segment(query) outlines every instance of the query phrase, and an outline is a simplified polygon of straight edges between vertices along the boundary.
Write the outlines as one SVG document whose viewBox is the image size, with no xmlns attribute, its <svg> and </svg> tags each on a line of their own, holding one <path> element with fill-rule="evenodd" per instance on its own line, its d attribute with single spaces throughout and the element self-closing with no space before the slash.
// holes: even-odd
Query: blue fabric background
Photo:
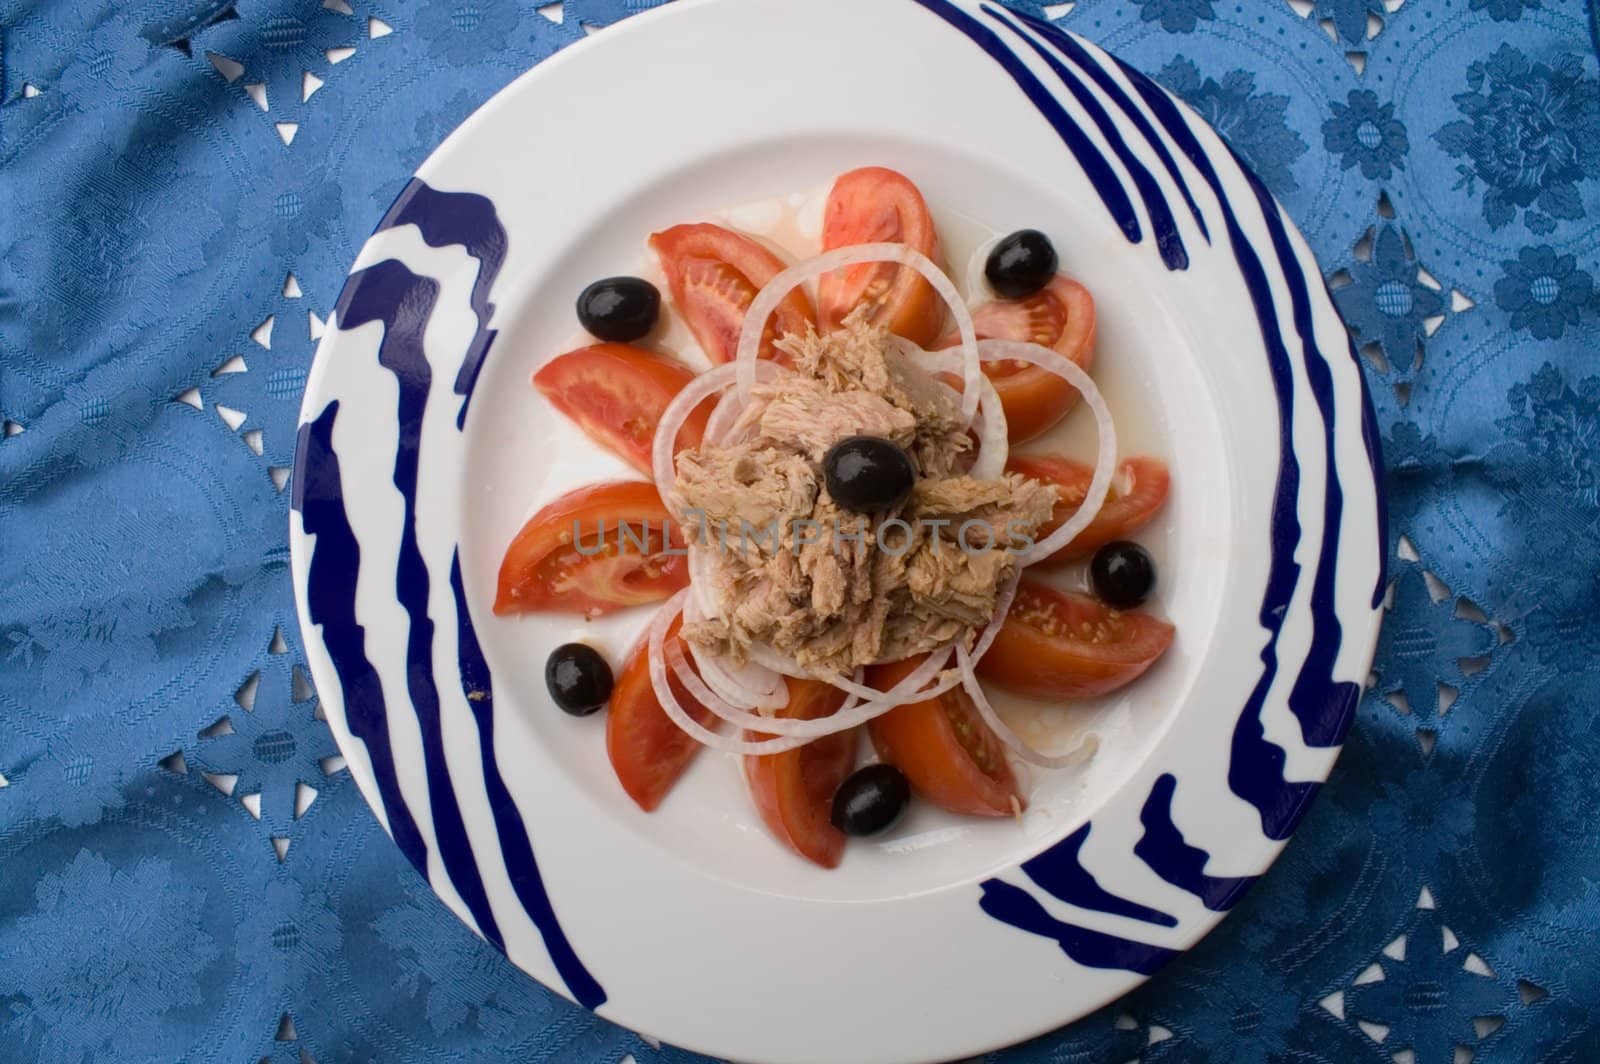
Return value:
<svg viewBox="0 0 1600 1064">
<path fill-rule="evenodd" d="M 0 15 L 0 777 L 0 1060 L 493 1060 L 602 1062 L 687 1060 L 580 1011 L 523 977 L 449 915 L 382 833 L 337 762 L 302 663 L 286 557 L 286 478 L 297 406 L 318 330 L 355 251 L 409 173 L 456 123 L 521 70 L 650 0 L 437 0 L 327 0 L 3 0 Z M 1315 246 L 1367 362 L 1389 464 L 1394 594 L 1370 692 L 1332 782 L 1275 869 L 1199 948 L 1130 997 L 1054 1035 L 994 1056 L 1004 1062 L 1600 1060 L 1600 672 L 1594 654 L 1600 632 L 1600 99 L 1591 10 L 1575 0 L 1085 0 L 1074 6 L 1024 3 L 1105 44 L 1181 93 L 1225 133 L 1281 197 Z"/>
</svg>

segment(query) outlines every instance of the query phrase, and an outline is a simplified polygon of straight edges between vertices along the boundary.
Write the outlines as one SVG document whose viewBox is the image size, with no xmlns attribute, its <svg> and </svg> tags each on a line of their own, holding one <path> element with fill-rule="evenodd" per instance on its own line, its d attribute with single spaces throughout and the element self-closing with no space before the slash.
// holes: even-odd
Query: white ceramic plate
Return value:
<svg viewBox="0 0 1600 1064">
<path fill-rule="evenodd" d="M 618 1022 L 674 1044 L 745 1061 L 938 1061 L 973 1054 L 1057 1027 L 1123 993 L 1205 933 L 1273 859 L 1333 764 L 1371 661 L 1383 584 L 1376 444 L 1357 363 L 1308 249 L 1277 206 L 1208 127 L 1163 91 L 1086 42 L 964 0 L 687 0 L 628 21 L 547 61 L 488 102 L 429 159 L 361 252 L 318 354 L 305 399 L 294 481 L 293 568 L 314 678 L 335 735 L 371 807 L 447 904 L 532 976 Z M 1097 730 L 1103 750 L 1085 771 L 1037 775 L 1023 822 L 965 822 L 920 808 L 888 840 L 852 844 L 840 869 L 824 872 L 793 857 L 765 834 L 727 757 L 707 752 L 655 815 L 639 813 L 615 784 L 605 758 L 602 716 L 575 721 L 554 710 L 541 682 L 546 652 L 579 634 L 621 658 L 648 611 L 590 624 L 557 618 L 497 618 L 490 611 L 499 556 L 526 515 L 563 489 L 625 471 L 554 414 L 528 385 L 529 372 L 573 341 L 572 297 L 589 279 L 639 268 L 648 232 L 737 204 L 823 189 L 837 172 L 868 163 L 900 168 L 924 189 L 950 245 L 969 247 L 987 229 L 1043 228 L 1099 303 L 1098 378 L 1119 415 L 1126 446 L 1166 457 L 1175 487 L 1161 522 L 1143 536 L 1162 561 L 1161 607 L 1180 632 L 1171 652 L 1142 681 L 1103 704 L 1051 712 L 1062 728 Z"/>
</svg>

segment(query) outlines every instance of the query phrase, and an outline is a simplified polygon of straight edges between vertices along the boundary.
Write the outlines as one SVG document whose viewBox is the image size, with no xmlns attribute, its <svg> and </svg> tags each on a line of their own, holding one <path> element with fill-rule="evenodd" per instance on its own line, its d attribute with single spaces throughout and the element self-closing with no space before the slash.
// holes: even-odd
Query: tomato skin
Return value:
<svg viewBox="0 0 1600 1064">
<path fill-rule="evenodd" d="M 609 760 L 624 791 L 644 812 L 654 811 L 703 747 L 670 721 L 657 698 L 649 674 L 648 639 L 641 639 L 630 655 L 615 684 L 607 712 L 606 741 Z M 692 697 L 668 668 L 668 684 L 685 712 L 703 726 L 715 730 L 720 721 Z M 680 617 L 670 625 L 665 639 L 668 647 L 679 641 Z"/>
<path fill-rule="evenodd" d="M 1023 300 L 994 300 L 981 305 L 973 314 L 977 338 L 1027 341 L 1050 347 L 1087 371 L 1092 367 L 1096 334 L 1096 317 L 1093 297 L 1083 285 L 1060 274 L 1038 293 Z M 1034 439 L 1056 425 L 1080 399 L 1077 389 L 1060 377 L 1042 368 L 1014 362 L 985 363 L 984 371 L 995 388 L 1007 416 L 1009 442 L 1015 445 Z M 959 344 L 959 334 L 948 331 L 934 347 L 941 349 Z"/>
<path fill-rule="evenodd" d="M 1175 633 L 1172 624 L 1138 611 L 1118 612 L 1085 595 L 1067 592 L 1027 579 L 1021 580 L 1011 610 L 986 655 L 977 663 L 978 676 L 1019 694 L 1047 700 L 1087 698 L 1117 690 L 1145 672 L 1169 647 Z"/>
<path fill-rule="evenodd" d="M 721 364 L 734 360 L 746 312 L 758 291 L 786 267 L 784 262 L 770 250 L 746 236 L 707 222 L 678 225 L 652 235 L 648 241 L 662 265 L 674 303 L 712 364 Z M 792 333 L 804 334 L 815 319 L 809 298 L 799 286 L 785 296 L 767 323 L 758 357 L 774 358 L 773 339 Z"/>
<path fill-rule="evenodd" d="M 655 432 L 662 413 L 679 391 L 693 379 L 695 373 L 677 360 L 629 344 L 601 343 L 578 349 L 554 358 L 533 375 L 533 384 L 559 411 L 579 425 L 590 438 L 647 476 L 652 476 L 651 450 Z M 709 399 L 692 413 L 679 433 L 676 451 L 699 446 L 713 403 Z"/>
<path fill-rule="evenodd" d="M 872 742 L 882 760 L 899 768 L 919 796 L 952 813 L 979 816 L 1009 816 L 1026 805 L 1000 741 L 978 714 L 966 692 L 957 688 L 935 699 L 899 706 L 868 723 Z M 920 656 L 868 669 L 868 683 L 882 691 L 892 687 L 924 659 Z"/>
<path fill-rule="evenodd" d="M 508 547 L 500 567 L 494 613 L 501 615 L 531 612 L 571 613 L 595 616 L 620 608 L 663 600 L 689 583 L 687 557 L 662 550 L 669 543 L 674 552 L 685 550 L 682 532 L 670 520 L 653 484 L 639 481 L 614 481 L 587 486 L 560 497 L 531 516 Z M 617 549 L 621 523 L 646 542 L 650 552 L 642 554 L 632 541 L 624 541 L 626 549 Z M 594 553 L 583 555 L 572 542 L 575 528 L 582 533 L 579 541 Z M 667 543 L 663 543 L 662 529 L 668 529 Z M 604 520 L 604 541 L 599 530 Z"/>
<path fill-rule="evenodd" d="M 838 866 L 847 838 L 830 821 L 833 794 L 855 766 L 859 729 L 853 728 L 782 753 L 744 756 L 745 780 L 758 811 L 770 831 L 797 854 L 827 869 Z M 844 692 L 819 681 L 788 678 L 789 702 L 777 715 L 788 719 L 815 719 L 833 714 L 845 700 Z M 746 740 L 769 738 L 764 733 L 745 731 Z"/>
<path fill-rule="evenodd" d="M 1170 474 L 1164 461 L 1149 457 L 1133 457 L 1122 462 L 1117 478 L 1128 482 L 1129 488 L 1124 494 L 1113 490 L 1093 521 L 1061 550 L 1036 564 L 1051 567 L 1092 554 L 1107 543 L 1127 538 L 1150 521 L 1166 501 L 1170 488 Z M 1050 520 L 1036 532 L 1036 539 L 1044 539 L 1074 512 L 1081 503 L 1091 482 L 1093 469 L 1090 465 L 1060 456 L 1013 455 L 1007 460 L 1006 471 L 1057 486 L 1060 497 Z"/>
<path fill-rule="evenodd" d="M 938 238 L 932 217 L 918 188 L 905 175 L 883 167 L 865 167 L 842 174 L 833 184 L 825 208 L 822 241 L 823 251 L 865 243 L 899 242 L 938 262 Z M 944 301 L 918 271 L 891 263 L 857 265 L 824 275 L 819 281 L 819 313 L 823 329 L 834 329 L 860 303 L 869 299 L 873 305 L 868 320 L 887 325 L 891 332 L 925 347 L 938 336 L 947 315 Z"/>
</svg>

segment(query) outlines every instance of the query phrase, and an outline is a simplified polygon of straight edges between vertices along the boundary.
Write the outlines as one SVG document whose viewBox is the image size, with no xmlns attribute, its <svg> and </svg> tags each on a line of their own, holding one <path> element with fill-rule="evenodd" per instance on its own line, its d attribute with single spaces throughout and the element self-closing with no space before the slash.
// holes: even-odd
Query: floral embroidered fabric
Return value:
<svg viewBox="0 0 1600 1064">
<path fill-rule="evenodd" d="M 0 1 L 0 945 L 0 1060 L 688 1060 L 574 1007 L 526 978 L 449 914 L 385 836 L 347 778 L 306 676 L 286 566 L 287 492 L 295 416 L 316 340 L 354 253 L 415 166 L 476 106 L 522 70 L 651 0 L 132 0 Z M 1600 802 L 1593 775 L 1600 753 L 1600 363 L 1600 94 L 1594 4 L 1577 0 L 1020 0 L 1014 6 L 1079 31 L 1165 82 L 1217 127 L 1282 199 L 1315 248 L 1370 372 L 1388 469 L 1393 597 L 1369 692 L 1335 775 L 1278 863 L 1218 931 L 1131 996 L 1048 1037 L 994 1055 L 1000 1061 L 1590 1061 L 1600 1058 Z"/>
</svg>

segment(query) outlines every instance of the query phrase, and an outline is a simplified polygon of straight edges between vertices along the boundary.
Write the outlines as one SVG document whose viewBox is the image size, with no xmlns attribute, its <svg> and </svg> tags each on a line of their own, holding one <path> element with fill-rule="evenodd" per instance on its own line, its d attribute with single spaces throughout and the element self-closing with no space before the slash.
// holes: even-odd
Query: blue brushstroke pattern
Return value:
<svg viewBox="0 0 1600 1064">
<path fill-rule="evenodd" d="M 457 428 L 463 427 L 470 397 L 497 332 L 488 327 L 495 307 L 487 298 L 503 264 L 509 241 L 491 200 L 478 194 L 443 192 L 433 188 L 417 178 L 411 178 L 377 227 L 377 232 L 414 224 L 425 242 L 434 248 L 460 244 L 480 264 L 470 300 L 478 324 L 454 383 L 454 392 L 464 398 L 457 417 Z"/>
<path fill-rule="evenodd" d="M 356 618 L 356 582 L 361 562 L 360 549 L 345 512 L 340 465 L 332 444 L 333 429 L 339 410 L 338 401 L 330 402 L 316 418 L 298 427 L 291 507 L 301 514 L 304 534 L 315 538 L 306 585 L 307 613 L 312 624 L 320 627 L 323 643 L 334 666 L 345 705 L 346 727 L 366 748 L 390 834 L 412 865 L 426 875 L 429 850 L 401 794 L 390 743 L 386 705 L 378 675 L 365 654 L 365 631 Z"/>
<path fill-rule="evenodd" d="M 1050 915 L 1029 891 L 999 879 L 989 879 L 982 883 L 981 909 L 992 918 L 1032 934 L 1055 940 L 1066 955 L 1076 963 L 1092 968 L 1125 970 L 1149 976 L 1178 954 L 1175 950 L 1153 946 L 1064 922 Z"/>
<path fill-rule="evenodd" d="M 1142 230 L 1132 203 L 1113 170 L 1059 102 L 1010 48 L 991 30 L 963 11 L 944 0 L 912 0 L 967 36 L 995 60 L 1012 78 L 1061 138 L 1091 181 L 1099 197 L 1129 242 L 1136 244 L 1142 242 Z"/>
<path fill-rule="evenodd" d="M 1209 245 L 1211 241 L 1209 228 L 1184 176 L 1163 140 L 1158 135 L 1141 109 L 1130 99 L 1122 88 L 1073 36 L 1052 24 L 1019 11 L 1012 13 L 1051 43 L 1082 72 L 1086 74 L 1135 126 L 1143 138 L 1155 152 L 1183 197 L 1197 225 Z"/>
<path fill-rule="evenodd" d="M 1276 642 L 1301 568 L 1292 558 L 1301 533 L 1295 508 L 1299 487 L 1299 470 L 1290 435 L 1293 413 L 1287 350 L 1277 326 L 1277 311 L 1261 260 L 1242 233 L 1210 159 L 1171 98 L 1144 75 L 1112 57 L 1156 119 L 1213 190 L 1222 209 L 1235 257 L 1252 297 L 1280 402 L 1280 469 L 1273 510 L 1272 561 L 1260 615 L 1270 641 L 1261 654 L 1265 670 L 1236 726 L 1229 772 L 1231 788 L 1258 809 L 1267 836 L 1286 839 L 1318 785 L 1286 782 L 1283 775 L 1284 751 L 1266 740 L 1259 713 L 1277 672 Z M 1335 746 L 1347 732 L 1360 687 L 1332 682 L 1331 664 L 1338 645 L 1338 624 L 1332 601 L 1333 562 L 1337 552 L 1342 496 L 1331 462 L 1331 380 L 1326 362 L 1310 341 L 1309 295 L 1304 278 L 1293 258 L 1283 258 L 1298 327 L 1303 337 L 1308 373 L 1329 440 L 1329 493 L 1324 502 L 1324 517 L 1332 516 L 1323 538 L 1311 604 L 1316 641 L 1311 658 L 1297 678 L 1291 702 L 1309 745 Z M 1066 56 L 1104 87 L 1115 84 L 1082 47 L 1055 27 L 1027 20 Z M 1241 160 L 1238 166 L 1259 197 L 1280 258 L 1290 251 L 1275 204 Z M 1381 483 L 1376 432 L 1370 428 L 1372 409 L 1363 383 L 1363 430 L 1375 486 Z M 1380 535 L 1379 553 L 1384 553 L 1382 487 L 1378 491 Z M 1385 582 L 1381 575 L 1373 594 L 1374 608 L 1381 600 Z"/>
<path fill-rule="evenodd" d="M 1284 750 L 1267 740 L 1260 715 L 1279 668 L 1277 643 L 1302 570 L 1294 556 L 1303 534 L 1297 511 L 1302 471 L 1293 445 L 1294 405 L 1293 365 L 1271 287 L 1268 265 L 1246 237 L 1211 160 L 1171 98 L 1144 75 L 1113 58 L 1154 118 L 1212 189 L 1222 213 L 1230 245 L 1253 305 L 1278 406 L 1279 464 L 1271 512 L 1269 571 L 1258 617 L 1269 638 L 1261 653 L 1262 672 L 1238 718 L 1230 744 L 1229 788 L 1257 809 L 1267 838 L 1286 839 L 1320 785 L 1286 780 Z M 1331 592 L 1343 505 L 1333 454 L 1331 370 L 1314 344 L 1309 292 L 1272 199 L 1235 156 L 1265 215 L 1279 269 L 1286 281 L 1313 397 L 1323 420 L 1327 445 L 1324 529 L 1310 603 L 1315 644 L 1296 680 L 1291 703 L 1309 743 L 1329 746 L 1343 739 L 1360 688 L 1332 681 L 1332 664 L 1342 638 Z M 1221 912 L 1233 904 L 1252 879 L 1206 876 L 1206 853 L 1186 843 L 1169 815 L 1176 779 L 1166 775 L 1154 786 L 1141 814 L 1146 830 L 1135 852 L 1161 876 L 1196 894 L 1209 907 Z M 993 32 L 942 0 L 915 0 L 975 41 L 1008 72 L 1072 148 L 1065 126 L 1081 140 L 1074 151 L 1105 199 L 1099 178 L 1108 168 L 1093 152 L 1080 154 L 1082 136 L 1052 97 L 1041 98 L 1039 82 Z M 1039 884 L 1065 900 L 1077 895 L 1101 905 L 1134 905 L 1104 892 L 1078 861 L 1087 826 L 1024 866 Z M 984 911 L 1008 923 L 1058 940 L 1069 954 L 1085 948 L 1080 929 L 1051 918 L 1031 893 L 993 879 L 984 884 Z M 1120 106 L 1156 149 L 1198 220 L 1201 214 L 1163 141 L 1112 78 L 1070 37 L 1033 20 L 1027 20 L 1056 50 L 1085 72 Z M 1096 122 L 1115 149 L 1122 142 L 1107 132 L 1109 118 L 1075 75 L 1001 13 L 985 5 L 983 12 L 1024 39 L 1048 64 Z M 1149 191 L 1138 175 L 1153 183 L 1147 170 L 1128 168 L 1144 196 Z"/>
<path fill-rule="evenodd" d="M 1172 819 L 1172 805 L 1177 783 L 1176 777 L 1170 773 L 1161 775 L 1154 783 L 1139 817 L 1145 829 L 1133 852 L 1162 879 L 1198 897 L 1206 908 L 1219 912 L 1228 911 L 1257 877 L 1214 877 L 1203 872 L 1210 856 L 1206 851 L 1188 844 Z"/>
<path fill-rule="evenodd" d="M 557 920 L 533 851 L 527 828 L 499 770 L 494 750 L 494 720 L 492 676 L 471 623 L 458 556 L 453 557 L 450 580 L 457 620 L 458 663 L 461 686 L 478 726 L 480 755 L 485 771 L 485 786 L 511 883 L 525 911 L 539 930 L 556 970 L 579 1004 L 593 1011 L 607 1000 L 606 993 L 580 961 Z"/>
<path fill-rule="evenodd" d="M 1082 846 L 1089 836 L 1092 825 L 1086 825 L 1020 866 L 1033 882 L 1058 899 L 1078 907 L 1127 917 L 1162 926 L 1172 927 L 1178 924 L 1176 918 L 1159 910 L 1122 898 L 1105 890 L 1090 871 L 1083 866 L 1079 858 Z"/>
<path fill-rule="evenodd" d="M 1267 222 L 1272 244 L 1287 280 L 1296 330 L 1301 339 L 1302 361 L 1322 422 L 1326 456 L 1322 536 L 1310 601 L 1314 631 L 1308 653 L 1289 695 L 1289 707 L 1299 721 L 1305 743 L 1312 747 L 1331 747 L 1343 742 L 1362 691 L 1357 683 L 1335 681 L 1332 674 L 1344 639 L 1335 601 L 1338 552 L 1342 532 L 1343 492 L 1336 464 L 1335 417 L 1332 372 L 1315 341 L 1310 289 L 1277 204 L 1263 183 L 1238 160 Z"/>
<path fill-rule="evenodd" d="M 399 432 L 393 479 L 404 500 L 405 510 L 396 575 L 396 596 L 409 616 L 407 687 L 420 730 L 430 806 L 439 853 L 447 875 L 488 941 L 504 951 L 503 938 L 490 905 L 445 760 L 439 694 L 433 671 L 434 626 L 428 611 L 431 578 L 416 541 L 417 483 L 422 421 L 432 384 L 432 375 L 422 338 L 440 290 L 435 280 L 418 276 L 397 260 L 385 260 L 351 276 L 335 309 L 340 329 L 354 329 L 377 320 L 385 327 L 378 362 L 393 373 L 399 386 L 397 417 Z M 543 936 L 555 966 L 576 1000 L 592 1009 L 605 1001 L 605 993 L 579 961 L 556 922 L 519 816 L 513 833 L 502 830 L 509 800 L 495 763 L 491 741 L 483 750 L 485 778 L 495 812 L 497 832 L 520 901 Z M 474 635 L 469 646 L 477 690 L 490 690 L 487 668 Z M 457 581 L 452 580 L 459 616 L 465 617 L 466 606 Z M 487 712 L 469 699 L 480 725 L 480 743 L 484 740 L 483 720 Z"/>
<path fill-rule="evenodd" d="M 440 290 L 436 281 L 417 275 L 392 258 L 350 275 L 335 308 L 340 329 L 350 330 L 381 321 L 384 331 L 379 350 L 379 363 L 393 373 L 399 385 L 397 420 L 400 427 L 392 481 L 403 497 L 405 508 L 396 571 L 396 595 L 408 617 L 406 683 L 421 735 L 429 804 L 440 856 L 447 874 L 487 940 L 503 950 L 503 940 L 487 897 L 445 763 L 439 699 L 432 668 L 434 625 L 428 613 L 429 574 L 418 545 L 416 531 L 416 495 L 421 423 L 431 384 L 431 372 L 423 348 L 423 335 Z"/>
<path fill-rule="evenodd" d="M 1241 712 L 1232 735 L 1228 775 L 1230 790 L 1259 810 L 1263 832 L 1271 839 L 1287 839 L 1320 784 L 1287 781 L 1283 770 L 1287 759 L 1283 750 L 1266 739 L 1261 717 L 1265 699 L 1278 673 L 1277 642 L 1301 568 L 1293 559 L 1301 532 L 1296 510 L 1300 472 L 1292 445 L 1293 397 L 1287 350 L 1277 327 L 1277 312 L 1263 263 L 1242 231 L 1211 161 L 1173 100 L 1147 76 L 1113 57 L 1162 127 L 1211 187 L 1222 212 L 1233 253 L 1254 305 L 1258 326 L 1268 351 L 1269 368 L 1279 403 L 1280 464 L 1271 520 L 1269 574 L 1258 618 L 1270 636 L 1260 655 L 1264 669 Z"/>
<path fill-rule="evenodd" d="M 1093 93 L 1050 51 L 1003 14 L 985 4 L 982 12 L 1006 27 L 1031 47 L 1064 84 L 1088 115 L 1132 179 L 1149 216 L 1163 262 L 1169 270 L 1186 270 L 1189 264 L 1188 254 L 1164 195 L 1151 173 L 1133 153 L 1110 117 Z"/>
</svg>

